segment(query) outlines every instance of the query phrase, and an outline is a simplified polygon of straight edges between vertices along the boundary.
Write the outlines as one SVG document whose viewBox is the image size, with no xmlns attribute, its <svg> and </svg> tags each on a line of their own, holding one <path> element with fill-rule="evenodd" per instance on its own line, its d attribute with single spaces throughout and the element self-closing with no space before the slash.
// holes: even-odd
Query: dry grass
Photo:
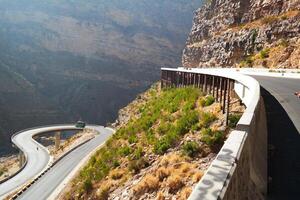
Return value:
<svg viewBox="0 0 300 200">
<path fill-rule="evenodd" d="M 161 181 L 162 181 L 169 176 L 170 176 L 171 172 L 172 171 L 168 168 L 164 167 L 160 167 L 158 170 L 157 168 L 156 175 L 159 179 Z"/>
<path fill-rule="evenodd" d="M 164 196 L 163 192 L 159 191 L 161 192 L 158 192 L 156 199 L 157 200 L 165 200 L 165 196 Z"/>
<path fill-rule="evenodd" d="M 242 24 L 237 25 L 229 27 L 230 30 L 235 32 L 246 29 L 254 29 L 258 28 L 263 25 L 267 25 L 271 23 L 273 23 L 280 20 L 286 20 L 299 16 L 300 12 L 299 10 L 292 10 L 294 11 L 289 11 L 280 15 L 276 15 L 268 16 L 265 17 L 248 23 Z M 220 33 L 219 34 L 219 35 L 223 34 L 221 33 L 228 30 L 227 28 Z"/>
<path fill-rule="evenodd" d="M 97 195 L 96 193 L 97 199 L 102 200 L 107 200 L 109 196 L 110 189 L 110 185 L 108 184 L 102 184 L 100 188 L 97 190 Z"/>
<path fill-rule="evenodd" d="M 193 184 L 194 183 L 195 183 L 199 182 L 202 177 L 203 177 L 204 173 L 201 171 L 197 171 L 199 172 L 194 173 L 192 177 Z"/>
<path fill-rule="evenodd" d="M 122 178 L 125 173 L 129 173 L 125 170 L 123 169 L 115 169 L 111 171 L 109 177 L 110 177 L 114 180 L 117 180 Z"/>
<path fill-rule="evenodd" d="M 176 174 L 172 175 L 167 179 L 167 185 L 169 188 L 169 192 L 174 194 L 180 189 L 184 186 L 184 184 L 182 180 L 182 177 Z"/>
<path fill-rule="evenodd" d="M 287 61 L 290 60 L 292 60 L 291 57 L 295 50 L 296 49 L 294 45 L 287 42 L 285 43 L 288 43 L 284 45 L 283 42 L 280 42 L 280 43 L 276 45 L 269 48 L 268 51 L 268 57 L 266 58 L 262 58 L 259 53 L 253 56 L 253 65 L 256 66 L 263 66 L 269 68 L 277 68 Z"/>
<path fill-rule="evenodd" d="M 160 163 L 163 166 L 168 166 L 168 165 L 177 163 L 182 162 L 185 160 L 182 156 L 177 153 L 173 153 L 175 154 L 170 154 L 163 157 Z"/>
<path fill-rule="evenodd" d="M 179 169 L 180 173 L 185 174 L 189 172 L 190 170 L 191 172 L 191 168 L 194 166 L 189 163 L 182 163 Z"/>
<path fill-rule="evenodd" d="M 133 187 L 133 191 L 135 196 L 138 196 L 144 193 L 148 192 L 152 192 L 158 190 L 159 186 L 159 179 L 155 176 L 151 174 L 147 174 L 138 184 Z"/>
<path fill-rule="evenodd" d="M 186 187 L 182 189 L 178 197 L 178 200 L 184 200 L 188 199 L 188 198 L 190 195 L 192 191 L 192 188 L 190 187 Z"/>
</svg>

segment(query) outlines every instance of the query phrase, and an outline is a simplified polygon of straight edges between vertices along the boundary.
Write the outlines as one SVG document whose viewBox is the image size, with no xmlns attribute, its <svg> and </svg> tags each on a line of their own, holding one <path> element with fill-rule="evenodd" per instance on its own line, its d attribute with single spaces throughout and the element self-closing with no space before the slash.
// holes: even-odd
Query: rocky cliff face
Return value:
<svg viewBox="0 0 300 200">
<path fill-rule="evenodd" d="M 258 67 L 281 68 L 300 68 L 300 0 L 212 0 L 201 8 L 196 11 L 194 19 L 194 23 L 185 48 L 183 54 L 182 62 L 184 67 Z"/>
</svg>

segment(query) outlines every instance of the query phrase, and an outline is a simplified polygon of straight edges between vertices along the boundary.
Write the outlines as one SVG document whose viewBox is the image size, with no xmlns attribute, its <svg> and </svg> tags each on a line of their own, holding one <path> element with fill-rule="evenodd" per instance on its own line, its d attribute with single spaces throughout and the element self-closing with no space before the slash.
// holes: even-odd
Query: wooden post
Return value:
<svg viewBox="0 0 300 200">
<path fill-rule="evenodd" d="M 209 74 L 207 77 L 207 94 L 209 94 L 210 96 L 211 92 L 211 82 L 210 84 L 211 80 L 211 76 Z"/>
<path fill-rule="evenodd" d="M 207 90 L 207 76 L 208 75 L 204 74 L 204 82 L 203 86 L 204 88 L 203 90 L 206 94 Z"/>
<path fill-rule="evenodd" d="M 172 78 L 172 87 L 176 87 L 176 71 L 171 72 L 173 73 Z"/>
<path fill-rule="evenodd" d="M 227 97 L 226 99 L 227 93 L 227 87 L 228 83 L 227 85 L 228 81 L 227 80 L 229 79 L 225 79 L 224 82 L 224 88 L 223 97 L 222 106 L 223 110 L 223 114 L 225 114 L 226 101 Z"/>
<path fill-rule="evenodd" d="M 231 96 L 233 98 L 235 96 L 234 89 L 234 82 L 235 81 L 231 80 L 230 94 L 230 98 Z"/>
<path fill-rule="evenodd" d="M 204 75 L 202 74 L 200 74 L 200 87 L 202 91 L 203 93 L 204 91 L 204 89 L 203 86 L 204 88 L 203 83 L 203 79 Z"/>
<path fill-rule="evenodd" d="M 232 82 L 229 78 L 227 81 L 227 96 L 226 111 L 225 119 L 226 121 L 226 126 L 228 126 L 230 109 L 229 111 L 230 108 L 230 100 L 231 86 L 231 82 Z"/>
<path fill-rule="evenodd" d="M 182 87 L 183 80 L 182 79 L 183 73 L 181 72 L 179 72 L 179 87 Z"/>
<path fill-rule="evenodd" d="M 220 77 L 217 77 L 216 88 L 216 101 L 220 100 L 219 99 L 219 89 Z"/>
<path fill-rule="evenodd" d="M 213 76 L 212 85 L 212 95 L 215 99 L 215 76 Z"/>
<path fill-rule="evenodd" d="M 172 76 L 174 76 L 174 72 L 172 71 L 170 71 L 170 87 L 173 87 L 173 81 L 174 77 Z"/>
<path fill-rule="evenodd" d="M 223 95 L 222 96 L 223 90 L 223 79 L 224 78 L 220 77 L 220 85 L 219 98 L 219 102 L 222 103 L 222 99 Z"/>
<path fill-rule="evenodd" d="M 165 71 L 161 70 L 161 88 L 165 87 L 163 85 L 163 79 L 164 77 L 163 76 L 164 72 Z"/>
</svg>

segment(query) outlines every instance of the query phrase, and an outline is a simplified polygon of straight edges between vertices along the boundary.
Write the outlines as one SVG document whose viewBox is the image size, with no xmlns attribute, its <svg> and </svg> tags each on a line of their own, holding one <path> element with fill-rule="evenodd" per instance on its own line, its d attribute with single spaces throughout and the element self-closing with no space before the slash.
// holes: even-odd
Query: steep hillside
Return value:
<svg viewBox="0 0 300 200">
<path fill-rule="evenodd" d="M 10 81 L 5 78 L 0 78 L 0 84 L 3 88 L 0 93 L 0 97 L 4 103 L 0 105 L 1 135 L 6 135 L 6 139 L 16 130 L 27 128 L 33 125 L 49 124 L 59 122 L 73 122 L 79 119 L 92 123 L 104 124 L 115 119 L 118 110 L 132 100 L 138 94 L 159 78 L 159 66 L 177 66 L 180 62 L 181 51 L 184 46 L 186 36 L 191 26 L 193 11 L 201 5 L 201 0 L 166 0 L 162 1 L 150 0 L 87 0 L 83 1 L 63 0 L 59 1 L 47 0 L 0 0 L 0 70 L 10 69 Z M 8 94 L 10 87 L 15 86 L 9 82 L 19 77 L 31 86 L 28 89 L 25 83 L 24 88 L 18 92 L 19 95 L 14 98 Z M 5 144 L 4 148 L 10 148 L 9 139 L 4 140 L 0 137 L 0 141 Z M 17 114 L 13 108 L 18 105 Z M 47 110 L 39 109 L 46 106 Z M 40 110 L 38 114 L 33 110 Z"/>
<path fill-rule="evenodd" d="M 189 67 L 257 67 L 280 68 L 300 68 L 300 0 L 212 0 L 203 7 L 198 10 L 195 15 L 193 27 L 189 36 L 186 47 L 183 54 L 182 62 L 184 66 Z"/>
<path fill-rule="evenodd" d="M 44 96 L 38 93 L 35 89 L 33 85 L 29 82 L 21 75 L 17 73 L 12 70 L 7 66 L 0 61 L 0 131 L 0 155 L 5 154 L 10 152 L 11 148 L 10 139 L 10 135 L 14 133 L 14 131 L 19 130 L 24 128 L 24 122 L 29 127 L 37 126 L 51 121 L 54 123 L 58 123 L 62 120 L 68 120 L 68 117 L 64 111 L 58 107 L 56 107 Z"/>
<path fill-rule="evenodd" d="M 213 96 L 205 96 L 199 89 L 191 88 L 185 88 L 161 90 L 157 84 L 120 111 L 119 119 L 116 124 L 117 131 L 111 139 L 93 156 L 68 188 L 66 194 L 60 199 L 120 199 L 124 200 L 135 199 L 151 200 L 156 199 L 187 199 L 191 192 L 193 187 L 200 179 L 222 145 L 230 129 L 226 127 L 220 104 L 214 102 Z M 234 127 L 239 118 L 242 107 L 238 106 L 230 110 L 236 113 L 230 117 L 231 127 Z"/>
</svg>

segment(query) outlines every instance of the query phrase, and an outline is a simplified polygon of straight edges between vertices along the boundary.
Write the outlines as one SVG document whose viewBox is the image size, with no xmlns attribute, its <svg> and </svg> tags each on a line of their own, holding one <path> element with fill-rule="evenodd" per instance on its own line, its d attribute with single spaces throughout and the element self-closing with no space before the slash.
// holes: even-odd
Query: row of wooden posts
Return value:
<svg viewBox="0 0 300 200">
<path fill-rule="evenodd" d="M 226 125 L 228 125 L 228 121 L 230 101 L 231 96 L 234 94 L 234 80 L 227 78 L 219 76 L 210 75 L 191 72 L 183 72 L 172 70 L 161 70 L 161 88 L 182 87 L 186 87 L 191 86 L 196 87 L 201 89 L 204 93 L 212 95 L 215 99 L 215 100 L 221 104 L 223 113 L 226 117 Z"/>
</svg>

